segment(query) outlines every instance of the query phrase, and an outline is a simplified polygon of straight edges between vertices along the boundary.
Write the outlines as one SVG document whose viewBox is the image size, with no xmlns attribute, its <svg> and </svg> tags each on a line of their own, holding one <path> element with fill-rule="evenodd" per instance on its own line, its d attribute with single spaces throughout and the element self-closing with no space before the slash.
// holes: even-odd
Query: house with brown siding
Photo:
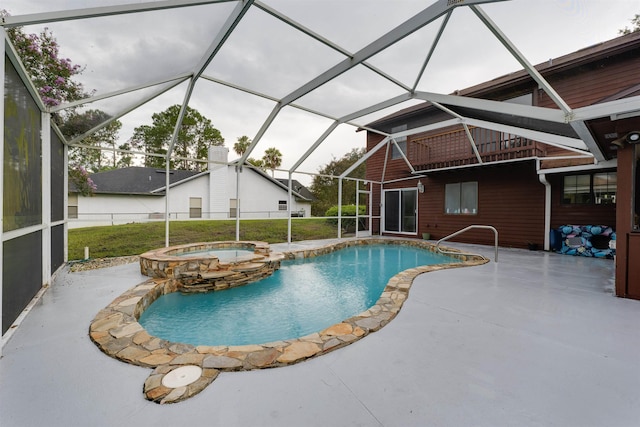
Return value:
<svg viewBox="0 0 640 427">
<path fill-rule="evenodd" d="M 397 112 L 367 125 L 367 177 L 371 192 L 372 231 L 377 234 L 417 237 L 429 232 L 431 239 L 439 239 L 473 224 L 494 226 L 498 230 L 500 246 L 521 248 L 534 247 L 549 249 L 553 241 L 550 231 L 564 225 L 595 225 L 616 228 L 617 184 L 617 142 L 628 130 L 640 130 L 640 117 L 608 117 L 589 121 L 587 128 L 509 113 L 522 105 L 558 110 L 553 91 L 543 89 L 532 73 L 522 70 L 443 97 L 443 101 L 428 101 Z M 595 45 L 537 65 L 535 69 L 572 110 L 640 96 L 640 31 Z M 453 240 L 492 245 L 494 236 L 490 231 L 479 229 L 462 234 Z M 467 101 L 456 101 L 469 98 L 502 102 L 505 106 L 484 110 Z M 590 150 L 564 142 L 584 140 Z M 539 137 L 537 132 L 553 135 L 558 140 Z M 428 98 L 439 99 L 431 93 Z"/>
</svg>

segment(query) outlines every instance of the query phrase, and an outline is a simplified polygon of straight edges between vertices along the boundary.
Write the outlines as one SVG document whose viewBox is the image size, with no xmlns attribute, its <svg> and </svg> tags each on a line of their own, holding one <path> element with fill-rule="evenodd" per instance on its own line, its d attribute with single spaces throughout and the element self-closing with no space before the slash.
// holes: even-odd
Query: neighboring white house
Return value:
<svg viewBox="0 0 640 427">
<path fill-rule="evenodd" d="M 243 167 L 236 179 L 236 166 L 227 165 L 228 149 L 224 147 L 210 147 L 209 158 L 209 170 L 203 172 L 176 170 L 170 170 L 169 219 L 235 219 L 239 208 L 241 218 L 287 218 L 289 207 L 288 180 L 275 179 L 258 169 Z M 110 225 L 164 219 L 166 199 L 166 170 L 138 166 L 95 173 L 90 176 L 98 188 L 92 196 L 84 197 L 71 187 L 68 200 L 69 228 L 75 228 L 100 225 Z M 291 204 L 292 216 L 301 217 L 310 215 L 312 196 L 310 192 L 294 179 Z"/>
</svg>

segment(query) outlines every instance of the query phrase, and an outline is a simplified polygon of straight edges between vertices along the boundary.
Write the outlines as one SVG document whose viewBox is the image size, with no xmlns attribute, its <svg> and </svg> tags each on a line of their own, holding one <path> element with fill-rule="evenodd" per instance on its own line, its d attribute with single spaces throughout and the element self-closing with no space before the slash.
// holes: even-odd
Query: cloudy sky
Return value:
<svg viewBox="0 0 640 427">
<path fill-rule="evenodd" d="M 62 54 L 86 68 L 79 79 L 87 89 L 102 94 L 189 72 L 200 59 L 235 6 L 235 1 L 210 5 L 47 24 L 61 45 Z M 302 34 L 256 7 L 252 7 L 205 71 L 205 75 L 277 98 L 287 95 L 345 58 L 342 54 Z M 480 6 L 532 64 L 536 64 L 618 36 L 618 30 L 631 25 L 630 21 L 640 10 L 638 0 L 507 0 Z M 417 90 L 448 93 L 515 71 L 521 68 L 467 7 L 455 8 L 431 60 L 417 86 Z M 435 2 L 431 0 L 262 0 L 265 4 L 353 53 Z M 253 139 L 274 107 L 274 102 L 209 81 L 199 80 L 189 104 L 210 119 L 221 132 L 229 149 L 243 134 Z M 358 66 L 296 101 L 299 105 L 322 112 L 331 117 L 340 117 L 403 93 L 403 89 L 362 66 Z M 283 170 L 291 167 L 330 125 L 332 120 L 290 107 L 283 109 L 254 150 L 251 157 L 260 157 L 267 147 L 277 147 L 283 154 Z M 368 62 L 408 86 L 412 87 L 442 20 L 437 20 L 375 56 Z M 300 166 L 299 171 L 315 172 L 330 160 L 366 143 L 364 132 L 355 133 L 355 127 L 343 124 Z M 130 3 L 134 1 L 62 0 L 3 0 L 1 7 L 15 15 Z M 151 115 L 183 100 L 187 84 L 182 84 L 121 118 L 123 125 L 120 137 L 123 142 L 129 139 L 135 127 L 151 123 Z M 151 90 L 143 90 L 96 103 L 90 106 L 116 114 Z M 392 109 L 357 119 L 355 124 L 365 124 L 393 111 L 416 103 L 411 100 Z M 27 33 L 40 31 L 42 25 L 24 28 Z M 310 183 L 306 175 L 294 175 L 296 179 Z"/>
</svg>

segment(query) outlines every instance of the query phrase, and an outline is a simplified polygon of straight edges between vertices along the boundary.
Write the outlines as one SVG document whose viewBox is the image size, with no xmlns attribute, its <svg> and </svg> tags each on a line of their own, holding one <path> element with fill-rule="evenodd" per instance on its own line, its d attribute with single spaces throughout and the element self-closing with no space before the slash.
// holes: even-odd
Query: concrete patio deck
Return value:
<svg viewBox="0 0 640 427">
<path fill-rule="evenodd" d="M 613 297 L 613 261 L 501 248 L 498 262 L 475 267 L 437 271 L 418 276 L 399 315 L 388 325 L 360 341 L 316 359 L 283 368 L 244 372 L 222 373 L 206 390 L 186 401 L 171 405 L 158 405 L 144 399 L 141 388 L 150 370 L 117 361 L 101 353 L 88 337 L 88 327 L 95 314 L 125 290 L 145 280 L 136 264 L 76 273 L 62 272 L 5 346 L 0 364 L 0 426 L 164 426 L 168 425 L 279 426 L 640 426 L 640 372 L 636 365 L 640 351 L 640 302 Z M 466 251 L 479 252 L 493 259 L 493 247 L 449 244 Z M 272 245 L 275 252 L 288 246 Z M 312 246 L 318 242 L 291 245 Z"/>
</svg>

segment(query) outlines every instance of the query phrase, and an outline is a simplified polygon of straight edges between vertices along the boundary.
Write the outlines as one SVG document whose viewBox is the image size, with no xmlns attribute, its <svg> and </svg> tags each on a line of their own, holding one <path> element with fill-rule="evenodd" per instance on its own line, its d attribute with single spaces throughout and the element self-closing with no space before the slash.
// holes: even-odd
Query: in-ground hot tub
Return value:
<svg viewBox="0 0 640 427">
<path fill-rule="evenodd" d="M 179 292 L 205 292 L 213 290 L 221 290 L 246 284 L 268 276 L 278 269 L 284 256 L 279 253 L 272 253 L 268 243 L 257 241 L 221 241 L 189 244 L 169 247 L 150 251 L 140 255 L 140 266 L 142 274 L 154 278 L 180 279 L 179 284 Z"/>
</svg>

